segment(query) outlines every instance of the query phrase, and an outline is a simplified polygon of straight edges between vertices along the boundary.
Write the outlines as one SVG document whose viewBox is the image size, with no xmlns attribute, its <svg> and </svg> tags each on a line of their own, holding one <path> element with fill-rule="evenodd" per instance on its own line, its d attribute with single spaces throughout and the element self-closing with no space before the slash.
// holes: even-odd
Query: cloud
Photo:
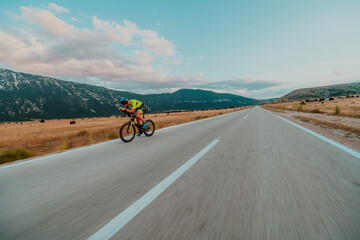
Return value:
<svg viewBox="0 0 360 240">
<path fill-rule="evenodd" d="M 183 59 L 183 57 L 179 56 L 177 57 L 165 57 L 162 62 L 167 65 L 178 65 L 178 64 L 182 63 Z"/>
<path fill-rule="evenodd" d="M 177 87 L 183 84 L 189 84 L 187 79 L 192 79 L 196 84 L 198 75 L 170 75 L 168 69 L 164 68 L 160 63 L 173 64 L 179 64 L 183 57 L 175 57 L 175 48 L 174 43 L 168 40 L 163 36 L 159 37 L 156 31 L 139 28 L 136 23 L 126 20 L 119 23 L 114 21 L 102 20 L 95 16 L 92 16 L 90 28 L 80 28 L 75 25 L 77 20 L 71 16 L 72 24 L 54 15 L 51 10 L 58 12 L 71 12 L 68 10 L 55 4 L 50 4 L 46 8 L 38 8 L 24 6 L 20 7 L 21 15 L 17 16 L 19 28 L 14 29 L 0 25 L 0 64 L 16 70 L 38 74 L 44 74 L 69 80 L 74 79 L 85 82 L 89 79 L 98 79 L 104 85 L 108 84 L 112 85 L 123 82 L 131 82 L 140 89 L 162 87 Z"/>
<path fill-rule="evenodd" d="M 228 61 L 229 59 L 228 58 L 220 57 L 219 56 L 218 61 Z"/>
<path fill-rule="evenodd" d="M 238 77 L 238 78 L 231 80 L 212 82 L 210 82 L 197 86 L 210 89 L 214 89 L 233 90 L 245 89 L 248 91 L 258 90 L 267 88 L 280 85 L 281 83 L 276 82 L 272 81 L 258 80 L 252 77 Z"/>
<path fill-rule="evenodd" d="M 59 6 L 54 3 L 49 3 L 47 8 L 51 10 L 53 10 L 57 12 L 64 12 L 69 13 L 69 10 L 61 6 Z"/>
<path fill-rule="evenodd" d="M 62 37 L 68 39 L 72 39 L 78 32 L 75 26 L 69 25 L 64 21 L 54 16 L 52 12 L 47 10 L 22 6 L 20 9 L 22 13 L 21 17 L 30 23 L 39 28 L 46 33 L 55 37 Z"/>
<path fill-rule="evenodd" d="M 146 49 L 151 50 L 165 56 L 173 56 L 175 53 L 174 44 L 171 42 L 167 40 L 166 40 L 163 36 L 159 38 L 144 38 L 143 41 L 144 45 Z"/>
</svg>

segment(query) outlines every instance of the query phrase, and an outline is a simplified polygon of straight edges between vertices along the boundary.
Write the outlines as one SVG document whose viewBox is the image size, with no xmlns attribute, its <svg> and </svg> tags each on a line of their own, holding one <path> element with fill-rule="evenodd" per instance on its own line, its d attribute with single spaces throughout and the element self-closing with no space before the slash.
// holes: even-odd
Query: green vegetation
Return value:
<svg viewBox="0 0 360 240">
<path fill-rule="evenodd" d="M 34 154 L 26 150 L 20 149 L 16 149 L 12 150 L 4 151 L 0 151 L 0 164 L 6 163 L 27 158 L 34 156 Z"/>
<path fill-rule="evenodd" d="M 65 150 L 68 149 L 67 138 L 68 137 L 64 137 L 63 142 L 61 148 L 61 150 Z"/>
<path fill-rule="evenodd" d="M 119 137 L 118 134 L 117 134 L 114 132 L 111 133 L 106 135 L 106 140 L 108 140 L 115 139 Z"/>
<path fill-rule="evenodd" d="M 294 105 L 294 109 L 296 109 L 298 111 L 303 111 L 303 109 L 302 105 Z"/>
<path fill-rule="evenodd" d="M 310 111 L 312 113 L 323 113 L 319 110 L 321 109 L 316 108 Z"/>
<path fill-rule="evenodd" d="M 336 105 L 335 110 L 335 114 L 338 114 L 336 115 L 340 114 L 341 109 L 340 108 L 340 107 Z"/>
<path fill-rule="evenodd" d="M 208 116 L 197 116 L 193 119 L 195 120 L 199 120 L 204 119 L 210 117 Z"/>
</svg>

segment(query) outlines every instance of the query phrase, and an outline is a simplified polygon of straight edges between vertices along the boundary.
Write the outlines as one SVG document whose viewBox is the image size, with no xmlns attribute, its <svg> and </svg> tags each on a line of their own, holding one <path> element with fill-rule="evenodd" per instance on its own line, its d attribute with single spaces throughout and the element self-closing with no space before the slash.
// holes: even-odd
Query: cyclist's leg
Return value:
<svg viewBox="0 0 360 240">
<path fill-rule="evenodd" d="M 142 124 L 146 122 L 145 121 L 142 116 L 142 112 L 143 113 L 141 109 L 138 109 L 135 114 L 137 121 L 139 125 L 144 125 Z"/>
</svg>

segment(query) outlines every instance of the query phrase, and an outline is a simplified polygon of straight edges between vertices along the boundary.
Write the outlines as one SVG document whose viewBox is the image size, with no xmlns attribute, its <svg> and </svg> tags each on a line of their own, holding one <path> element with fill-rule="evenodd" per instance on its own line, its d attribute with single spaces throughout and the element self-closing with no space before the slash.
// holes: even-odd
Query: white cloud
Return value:
<svg viewBox="0 0 360 240">
<path fill-rule="evenodd" d="M 33 24 L 42 28 L 45 32 L 54 36 L 67 38 L 68 39 L 72 39 L 74 35 L 78 32 L 75 26 L 69 25 L 64 21 L 54 16 L 52 12 L 47 10 L 41 9 L 22 6 L 20 9 L 22 12 L 22 18 L 23 18 Z"/>
<path fill-rule="evenodd" d="M 69 13 L 69 10 L 61 6 L 57 5 L 54 3 L 49 3 L 47 8 L 51 10 L 53 10 L 57 12 L 64 12 Z"/>
<path fill-rule="evenodd" d="M 219 56 L 218 61 L 228 61 L 229 59 L 228 58 L 220 57 Z"/>
<path fill-rule="evenodd" d="M 126 82 L 128 86 L 132 86 L 134 90 L 144 89 L 150 92 L 159 89 L 164 89 L 187 87 L 191 87 L 192 84 L 204 82 L 203 75 L 199 74 L 172 75 L 168 69 L 164 67 L 162 63 L 169 65 L 180 64 L 184 57 L 180 55 L 175 56 L 175 44 L 162 36 L 158 36 L 157 31 L 142 29 L 135 23 L 127 20 L 118 23 L 114 21 L 102 20 L 95 16 L 92 17 L 90 28 L 80 28 L 76 26 L 77 19 L 71 16 L 71 24 L 59 17 L 55 16 L 51 10 L 58 12 L 71 12 L 66 9 L 55 4 L 49 4 L 48 7 L 40 8 L 25 6 L 20 7 L 21 14 L 18 18 L 20 28 L 12 29 L 0 26 L 0 63 L 5 67 L 9 67 L 15 70 L 37 74 L 43 74 L 66 79 L 84 82 L 90 81 L 103 86 L 116 87 L 123 86 L 122 82 Z M 123 52 L 118 49 L 127 49 L 129 50 Z"/>
<path fill-rule="evenodd" d="M 183 59 L 184 58 L 179 56 L 177 57 L 165 57 L 162 62 L 167 65 L 177 65 L 181 63 L 182 63 Z"/>
<path fill-rule="evenodd" d="M 162 36 L 163 37 L 157 38 L 144 38 L 143 41 L 144 45 L 146 49 L 151 50 L 162 55 L 167 56 L 173 56 L 175 53 L 174 44 L 171 42 L 167 40 Z"/>
</svg>

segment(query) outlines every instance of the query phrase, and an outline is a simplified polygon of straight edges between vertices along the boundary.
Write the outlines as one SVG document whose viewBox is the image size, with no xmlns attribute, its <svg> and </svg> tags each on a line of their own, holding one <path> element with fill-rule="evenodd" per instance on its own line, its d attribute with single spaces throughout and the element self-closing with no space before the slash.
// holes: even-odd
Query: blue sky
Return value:
<svg viewBox="0 0 360 240">
<path fill-rule="evenodd" d="M 136 1 L 3 1 L 0 5 L 0 65 L 13 70 L 50 76 L 62 79 L 103 86 L 110 88 L 141 93 L 171 92 L 181 88 L 200 88 L 220 92 L 227 92 L 253 98 L 264 98 L 279 97 L 298 88 L 353 82 L 360 80 L 360 1 L 307 0 L 301 1 Z"/>
</svg>

